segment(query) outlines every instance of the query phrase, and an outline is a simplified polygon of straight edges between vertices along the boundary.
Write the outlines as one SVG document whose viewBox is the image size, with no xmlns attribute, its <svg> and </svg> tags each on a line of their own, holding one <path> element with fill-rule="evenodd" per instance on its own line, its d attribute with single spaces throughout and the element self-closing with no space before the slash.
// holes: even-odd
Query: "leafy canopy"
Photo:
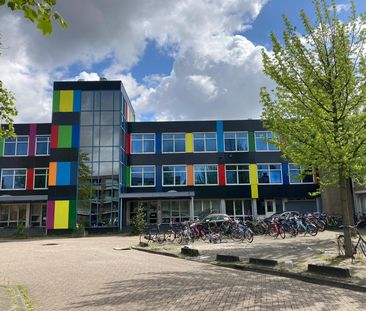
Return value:
<svg viewBox="0 0 366 311">
<path fill-rule="evenodd" d="M 276 82 L 276 89 L 268 91 L 264 86 L 260 91 L 261 101 L 264 107 L 262 117 L 265 126 L 279 134 L 280 140 L 274 141 L 287 159 L 305 167 L 315 166 L 323 173 L 321 179 L 322 185 L 339 183 L 341 171 L 343 179 L 351 177 L 358 182 L 365 183 L 366 169 L 366 48 L 366 13 L 357 15 L 354 2 L 350 1 L 351 6 L 350 15 L 345 23 L 339 19 L 335 1 L 313 0 L 316 15 L 315 26 L 302 9 L 300 15 L 306 33 L 300 35 L 287 17 L 283 16 L 285 26 L 282 43 L 273 32 L 271 36 L 273 47 L 273 52 L 262 51 L 264 73 Z"/>
</svg>

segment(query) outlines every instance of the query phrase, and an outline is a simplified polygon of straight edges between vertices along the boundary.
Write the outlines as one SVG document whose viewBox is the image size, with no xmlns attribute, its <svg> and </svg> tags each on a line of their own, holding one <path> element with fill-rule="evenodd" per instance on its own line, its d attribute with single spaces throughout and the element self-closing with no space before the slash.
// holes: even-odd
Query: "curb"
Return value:
<svg viewBox="0 0 366 311">
<path fill-rule="evenodd" d="M 305 275 L 292 272 L 277 270 L 272 269 L 263 267 L 256 267 L 245 265 L 236 264 L 230 263 L 208 262 L 202 262 L 195 260 L 197 262 L 209 264 L 214 265 L 221 267 L 244 271 L 256 272 L 257 273 L 266 274 L 283 277 L 294 279 L 309 283 L 320 285 L 324 285 L 333 287 L 337 288 L 341 288 L 364 293 L 366 292 L 366 287 L 334 280 L 321 278 L 319 277 L 309 275 Z M 176 254 L 159 252 L 153 250 L 145 249 L 137 247 L 132 247 L 132 249 L 149 253 L 153 254 L 160 255 L 182 259 L 193 260 Z"/>
<path fill-rule="evenodd" d="M 26 307 L 23 297 L 19 291 L 19 289 L 15 286 L 12 287 L 12 288 L 14 292 L 18 306 L 19 307 L 21 311 L 27 311 L 27 307 Z"/>
</svg>

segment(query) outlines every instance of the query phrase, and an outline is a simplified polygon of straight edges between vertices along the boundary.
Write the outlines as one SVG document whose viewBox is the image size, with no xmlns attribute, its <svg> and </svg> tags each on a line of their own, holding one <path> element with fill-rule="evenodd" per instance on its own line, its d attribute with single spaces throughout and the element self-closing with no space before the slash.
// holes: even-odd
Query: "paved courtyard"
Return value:
<svg viewBox="0 0 366 311">
<path fill-rule="evenodd" d="M 0 279 L 6 279 L 15 284 L 20 284 L 27 288 L 30 297 L 37 311 L 62 310 L 333 310 L 360 310 L 366 307 L 365 294 L 341 289 L 305 283 L 295 280 L 248 272 L 231 270 L 210 265 L 130 250 L 114 250 L 113 247 L 126 247 L 137 243 L 137 239 L 128 237 L 92 237 L 80 239 L 56 239 L 0 243 Z"/>
</svg>

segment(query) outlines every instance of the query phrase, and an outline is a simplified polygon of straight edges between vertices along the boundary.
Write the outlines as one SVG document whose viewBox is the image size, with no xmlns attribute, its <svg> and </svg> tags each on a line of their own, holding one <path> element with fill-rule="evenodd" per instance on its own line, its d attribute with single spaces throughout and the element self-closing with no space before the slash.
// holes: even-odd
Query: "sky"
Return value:
<svg viewBox="0 0 366 311">
<path fill-rule="evenodd" d="M 136 113 L 137 121 L 171 120 L 217 120 L 259 118 L 262 110 L 259 100 L 259 90 L 262 85 L 271 88 L 275 85 L 262 72 L 261 50 L 272 51 L 269 35 L 272 30 L 280 37 L 283 29 L 282 14 L 286 14 L 301 34 L 299 13 L 302 8 L 313 18 L 311 0 L 182 0 L 178 1 L 158 0 L 63 0 L 59 0 L 56 9 L 70 25 L 65 31 L 55 24 L 53 35 L 45 36 L 34 25 L 19 14 L 0 6 L 0 39 L 2 46 L 0 60 L 0 78 L 8 89 L 14 93 L 18 110 L 17 123 L 51 122 L 52 91 L 53 81 L 99 80 L 100 76 L 112 80 L 122 80 Z M 349 8 L 347 0 L 336 0 L 341 16 L 347 16 Z M 358 11 L 366 11 L 366 0 L 355 0 Z"/>
</svg>

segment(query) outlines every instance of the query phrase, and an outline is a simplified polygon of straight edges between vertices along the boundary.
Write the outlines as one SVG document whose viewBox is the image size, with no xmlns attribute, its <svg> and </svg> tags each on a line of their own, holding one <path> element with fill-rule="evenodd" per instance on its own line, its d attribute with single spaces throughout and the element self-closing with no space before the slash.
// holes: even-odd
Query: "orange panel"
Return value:
<svg viewBox="0 0 366 311">
<path fill-rule="evenodd" d="M 188 186 L 192 186 L 194 185 L 193 172 L 193 165 L 187 165 L 187 184 Z"/>
<path fill-rule="evenodd" d="M 57 167 L 57 163 L 55 162 L 50 162 L 49 165 L 49 176 L 48 185 L 51 186 L 55 186 L 56 184 Z"/>
</svg>

